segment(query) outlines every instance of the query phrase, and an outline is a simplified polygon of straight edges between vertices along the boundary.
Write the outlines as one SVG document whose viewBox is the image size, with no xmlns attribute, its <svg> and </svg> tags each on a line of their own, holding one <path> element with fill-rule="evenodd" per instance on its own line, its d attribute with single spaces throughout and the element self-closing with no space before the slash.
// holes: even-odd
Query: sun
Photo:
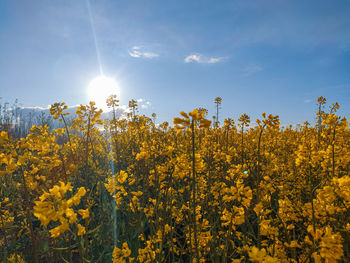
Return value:
<svg viewBox="0 0 350 263">
<path fill-rule="evenodd" d="M 87 95 L 90 101 L 94 101 L 95 102 L 97 107 L 106 111 L 108 108 L 106 104 L 106 101 L 107 97 L 113 94 L 120 95 L 120 91 L 119 86 L 115 80 L 114 78 L 103 76 L 99 76 L 95 78 L 89 83 L 87 90 Z"/>
</svg>

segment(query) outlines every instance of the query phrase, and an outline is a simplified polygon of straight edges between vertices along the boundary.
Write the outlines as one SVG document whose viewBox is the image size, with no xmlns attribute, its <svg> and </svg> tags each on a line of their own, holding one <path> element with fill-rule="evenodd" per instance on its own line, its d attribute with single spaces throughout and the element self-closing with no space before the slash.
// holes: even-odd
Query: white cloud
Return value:
<svg viewBox="0 0 350 263">
<path fill-rule="evenodd" d="M 263 70 L 263 67 L 261 65 L 254 63 L 247 65 L 243 70 L 243 72 L 245 76 L 249 76 L 259 72 Z"/>
<path fill-rule="evenodd" d="M 141 109 L 147 109 L 150 105 L 151 107 L 151 103 L 150 102 L 145 100 L 146 99 L 139 98 L 138 100 L 137 98 L 138 105 L 139 105 Z"/>
<path fill-rule="evenodd" d="M 151 106 L 151 102 L 143 100 L 140 102 L 140 107 L 143 109 L 147 109 Z"/>
<path fill-rule="evenodd" d="M 208 63 L 217 63 L 221 61 L 223 59 L 221 58 L 217 58 L 219 57 L 215 58 L 210 58 L 208 61 Z"/>
<path fill-rule="evenodd" d="M 138 58 L 154 58 L 160 56 L 157 54 L 152 52 L 148 52 L 142 51 L 142 47 L 138 46 L 134 46 L 130 52 L 129 50 L 129 54 L 131 57 Z"/>
<path fill-rule="evenodd" d="M 185 58 L 185 62 L 188 63 L 194 61 L 200 63 L 201 59 L 201 56 L 196 54 L 191 54 L 193 55 L 190 55 Z"/>
<path fill-rule="evenodd" d="M 119 109 L 125 112 L 129 112 L 130 111 L 128 106 L 126 105 L 119 105 L 118 108 Z"/>
<path fill-rule="evenodd" d="M 147 52 L 143 53 L 143 56 L 147 58 L 149 58 L 158 57 L 159 55 L 155 53 L 154 53 Z"/>
<path fill-rule="evenodd" d="M 26 106 L 21 106 L 20 109 L 26 109 L 31 110 L 29 109 L 36 110 L 49 110 L 51 107 L 51 105 L 46 106 L 48 107 L 34 106 L 30 106 L 24 107 Z M 74 105 L 68 106 L 69 109 L 74 109 L 80 106 L 82 104 L 78 104 Z"/>
<path fill-rule="evenodd" d="M 44 110 L 49 110 L 51 106 L 51 105 L 46 106 L 48 107 L 33 106 L 24 107 L 20 107 L 20 109 L 33 110 L 39 110 L 37 111 Z"/>
<path fill-rule="evenodd" d="M 137 100 L 138 104 L 141 109 L 147 109 L 150 105 L 151 107 L 151 102 L 145 100 L 145 99 L 140 98 L 138 99 Z"/>
<path fill-rule="evenodd" d="M 203 55 L 196 53 L 195 53 L 188 56 L 184 59 L 185 63 L 195 62 L 200 63 L 212 64 L 220 62 L 225 58 L 221 57 L 207 57 Z"/>
</svg>

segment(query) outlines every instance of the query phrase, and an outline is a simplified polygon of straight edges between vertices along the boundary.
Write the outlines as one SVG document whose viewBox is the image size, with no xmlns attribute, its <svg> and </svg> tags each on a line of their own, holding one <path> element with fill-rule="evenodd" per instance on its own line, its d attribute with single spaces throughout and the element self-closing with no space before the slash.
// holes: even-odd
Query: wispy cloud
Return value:
<svg viewBox="0 0 350 263">
<path fill-rule="evenodd" d="M 263 70 L 263 67 L 260 65 L 256 63 L 254 63 L 247 65 L 243 70 L 244 77 L 245 76 L 249 76 L 257 73 Z"/>
<path fill-rule="evenodd" d="M 20 107 L 20 109 L 29 110 L 36 110 L 40 111 L 45 110 L 49 110 L 51 106 L 49 105 L 46 107 L 36 106 Z"/>
<path fill-rule="evenodd" d="M 221 61 L 222 61 L 223 58 L 215 57 L 211 57 L 213 58 L 209 58 L 208 63 L 217 63 Z"/>
<path fill-rule="evenodd" d="M 147 101 L 143 104 L 141 104 L 141 108 L 144 109 L 148 109 L 151 105 L 152 104 L 148 101 Z"/>
<path fill-rule="evenodd" d="M 137 100 L 139 107 L 141 107 L 143 109 L 147 109 L 151 106 L 151 102 L 145 100 L 141 98 Z"/>
<path fill-rule="evenodd" d="M 195 53 L 192 54 L 188 56 L 184 59 L 185 63 L 195 62 L 200 63 L 212 64 L 220 62 L 225 58 L 223 57 L 207 57 L 201 54 Z"/>
<path fill-rule="evenodd" d="M 131 57 L 138 58 L 154 58 L 159 56 L 159 54 L 151 52 L 147 52 L 142 50 L 142 47 L 138 46 L 134 46 L 134 48 L 133 46 L 130 52 L 129 50 L 129 54 Z"/>
<path fill-rule="evenodd" d="M 51 105 L 46 106 L 48 107 L 36 106 L 20 106 L 19 109 L 27 110 L 31 110 L 44 111 L 49 110 L 51 107 Z M 79 104 L 75 105 L 68 106 L 68 109 L 75 109 L 81 105 Z"/>
</svg>

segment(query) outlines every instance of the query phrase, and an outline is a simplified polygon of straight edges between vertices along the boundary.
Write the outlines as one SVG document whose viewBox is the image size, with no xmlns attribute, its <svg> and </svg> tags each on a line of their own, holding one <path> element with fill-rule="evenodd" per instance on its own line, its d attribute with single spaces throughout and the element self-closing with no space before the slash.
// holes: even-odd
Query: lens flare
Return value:
<svg viewBox="0 0 350 263">
<path fill-rule="evenodd" d="M 107 97 L 113 94 L 115 94 L 119 95 L 120 91 L 119 87 L 117 83 L 114 78 L 104 76 L 100 76 L 95 78 L 90 82 L 90 83 L 87 89 L 87 94 L 90 101 L 95 101 L 97 107 L 103 109 L 105 112 L 108 108 L 106 102 Z"/>
</svg>

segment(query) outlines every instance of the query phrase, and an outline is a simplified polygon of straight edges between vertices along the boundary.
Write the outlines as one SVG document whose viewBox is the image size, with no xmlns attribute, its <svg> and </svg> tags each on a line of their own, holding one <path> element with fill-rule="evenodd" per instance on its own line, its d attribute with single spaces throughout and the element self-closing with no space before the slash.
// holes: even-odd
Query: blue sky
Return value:
<svg viewBox="0 0 350 263">
<path fill-rule="evenodd" d="M 189 111 L 196 107 L 207 107 L 210 116 L 214 115 L 214 97 L 221 96 L 223 100 L 220 118 L 230 117 L 236 119 L 245 112 L 254 119 L 264 112 L 281 115 L 281 123 L 301 123 L 306 120 L 313 121 L 316 97 L 323 95 L 330 102 L 338 101 L 341 107 L 340 115 L 350 117 L 350 1 L 297 1 L 269 0 L 249 1 L 169 0 L 165 1 L 145 0 L 136 1 L 126 0 L 90 0 L 92 23 L 96 37 L 96 46 L 90 19 L 87 0 L 28 1 L 2 0 L 0 4 L 0 97 L 11 102 L 17 97 L 24 106 L 46 106 L 57 101 L 64 101 L 69 105 L 88 104 L 87 88 L 92 79 L 100 75 L 100 64 L 105 75 L 114 78 L 119 86 L 121 104 L 127 104 L 131 98 L 143 99 L 141 113 L 157 113 L 158 121 L 171 120 L 182 110 Z"/>
</svg>

